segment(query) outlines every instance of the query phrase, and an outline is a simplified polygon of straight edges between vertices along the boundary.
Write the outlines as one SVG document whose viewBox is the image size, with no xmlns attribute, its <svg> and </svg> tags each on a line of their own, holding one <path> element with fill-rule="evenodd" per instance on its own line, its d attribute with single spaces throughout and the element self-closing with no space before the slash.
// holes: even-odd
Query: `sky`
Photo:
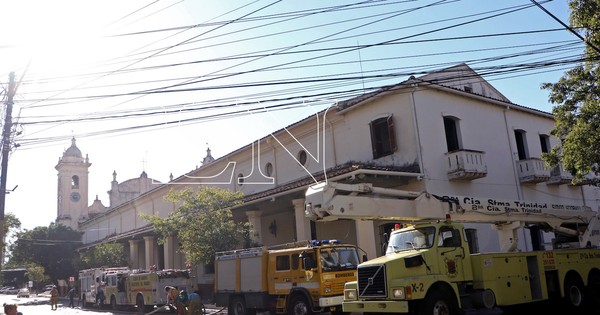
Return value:
<svg viewBox="0 0 600 315">
<path fill-rule="evenodd" d="M 5 212 L 16 214 L 25 229 L 48 225 L 56 219 L 57 163 L 75 136 L 79 148 L 92 164 L 89 171 L 89 203 L 97 197 L 108 207 L 108 191 L 115 171 L 119 182 L 138 177 L 143 171 L 158 181 L 167 182 L 170 175 L 178 177 L 200 166 L 208 148 L 218 158 L 342 100 L 442 68 L 465 62 L 514 103 L 548 112 L 552 110 L 547 91 L 540 89 L 540 83 L 557 81 L 566 70 L 573 67 L 583 52 L 584 43 L 529 0 L 362 0 L 351 1 L 293 0 L 130 0 L 126 1 L 28 0 L 10 1 L 0 0 L 0 83 L 3 103 L 10 72 L 14 72 L 18 83 L 12 114 L 14 124 L 12 146 L 7 172 L 7 190 L 15 189 L 7 194 Z M 568 24 L 569 13 L 567 1 L 538 1 L 552 15 Z"/>
</svg>

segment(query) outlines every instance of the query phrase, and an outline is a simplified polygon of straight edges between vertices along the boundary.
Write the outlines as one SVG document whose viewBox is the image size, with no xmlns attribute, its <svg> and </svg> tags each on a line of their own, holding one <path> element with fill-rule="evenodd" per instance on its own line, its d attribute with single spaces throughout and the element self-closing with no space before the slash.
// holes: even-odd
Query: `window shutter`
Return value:
<svg viewBox="0 0 600 315">
<path fill-rule="evenodd" d="M 389 138 L 390 151 L 394 153 L 397 149 L 397 145 L 395 131 L 393 117 L 391 114 L 387 119 L 388 130 Z"/>
<path fill-rule="evenodd" d="M 372 150 L 373 154 L 373 158 L 375 159 L 379 157 L 379 155 L 377 151 L 376 140 L 377 142 L 376 136 L 376 132 L 374 129 L 374 125 L 372 121 L 370 123 L 369 121 L 369 126 L 371 138 Z"/>
</svg>

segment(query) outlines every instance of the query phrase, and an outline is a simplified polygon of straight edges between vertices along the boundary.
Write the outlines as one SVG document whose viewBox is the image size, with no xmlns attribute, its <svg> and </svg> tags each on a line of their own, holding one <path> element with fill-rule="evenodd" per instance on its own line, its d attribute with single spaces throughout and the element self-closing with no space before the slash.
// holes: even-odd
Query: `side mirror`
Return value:
<svg viewBox="0 0 600 315">
<path fill-rule="evenodd" d="M 365 253 L 362 257 L 362 262 L 366 262 L 368 259 L 367 255 Z"/>
</svg>

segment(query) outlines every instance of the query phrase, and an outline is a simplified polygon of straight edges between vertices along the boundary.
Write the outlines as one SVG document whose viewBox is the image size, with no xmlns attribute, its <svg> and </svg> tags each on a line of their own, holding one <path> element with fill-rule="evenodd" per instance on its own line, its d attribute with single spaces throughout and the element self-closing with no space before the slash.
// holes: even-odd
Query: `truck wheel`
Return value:
<svg viewBox="0 0 600 315">
<path fill-rule="evenodd" d="M 247 311 L 245 302 L 243 298 L 239 297 L 234 297 L 230 302 L 230 304 L 228 310 L 228 314 L 231 315 L 247 315 Z"/>
<path fill-rule="evenodd" d="M 566 279 L 564 285 L 565 298 L 565 302 L 567 307 L 573 310 L 583 310 L 584 306 L 585 298 L 584 288 L 583 285 L 579 279 L 571 276 Z"/>
<path fill-rule="evenodd" d="M 451 297 L 443 290 L 437 289 L 428 293 L 423 301 L 419 304 L 419 315 L 453 315 L 456 313 L 454 304 Z"/>
<path fill-rule="evenodd" d="M 288 312 L 288 315 L 311 315 L 312 313 L 311 307 L 307 300 L 304 296 L 298 294 L 292 297 Z"/>
</svg>

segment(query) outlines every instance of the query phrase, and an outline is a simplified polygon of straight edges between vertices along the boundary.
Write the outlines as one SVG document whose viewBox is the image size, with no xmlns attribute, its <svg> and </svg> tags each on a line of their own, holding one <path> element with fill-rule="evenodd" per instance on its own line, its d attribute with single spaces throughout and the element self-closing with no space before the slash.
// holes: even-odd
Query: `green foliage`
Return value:
<svg viewBox="0 0 600 315">
<path fill-rule="evenodd" d="M 13 266 L 21 266 L 33 263 L 44 266 L 45 272 L 53 281 L 57 279 L 68 279 L 68 277 L 77 274 L 78 270 L 75 268 L 75 264 L 78 260 L 78 254 L 76 250 L 81 243 L 81 233 L 73 230 L 69 227 L 62 225 L 52 223 L 47 227 L 37 227 L 32 230 L 21 231 L 16 233 L 16 242 L 10 246 L 11 254 L 8 265 Z"/>
<path fill-rule="evenodd" d="M 585 59 L 581 64 L 566 72 L 557 83 L 544 83 L 541 87 L 550 91 L 549 100 L 554 104 L 553 113 L 557 123 L 550 134 L 562 140 L 561 145 L 553 148 L 551 152 L 542 156 L 545 162 L 553 167 L 562 162 L 563 167 L 574 175 L 574 183 L 581 182 L 588 173 L 600 173 L 600 84 L 598 76 L 600 72 L 599 54 L 596 50 L 600 45 L 600 0 L 572 0 L 568 3 L 572 11 L 570 17 L 570 25 L 583 34 L 589 44 L 586 47 Z"/>
<path fill-rule="evenodd" d="M 242 194 L 210 186 L 199 186 L 197 190 L 189 189 L 178 191 L 171 191 L 164 199 L 178 205 L 177 209 L 164 218 L 154 215 L 142 215 L 142 217 L 152 223 L 154 228 L 160 235 L 159 242 L 163 243 L 168 236 L 176 236 L 180 244 L 179 250 L 185 254 L 189 262 L 193 264 L 203 263 L 208 264 L 214 262 L 215 252 L 234 249 L 240 244 L 248 243 L 250 227 L 247 223 L 234 223 L 231 207 L 241 204 Z"/>
<path fill-rule="evenodd" d="M 127 259 L 123 244 L 117 243 L 104 243 L 96 246 L 81 255 L 81 259 L 80 264 L 77 265 L 77 269 L 81 270 L 84 269 L 102 267 L 106 267 L 127 266 Z"/>
<path fill-rule="evenodd" d="M 4 219 L 3 224 L 0 228 L 0 233 L 2 233 L 2 239 L 11 240 L 13 235 L 21 228 L 21 223 L 19 219 L 15 215 L 11 213 L 6 213 Z M 5 242 L 0 242 L 0 255 L 5 253 L 6 247 Z M 1 256 L 4 257 L 4 255 Z"/>
<path fill-rule="evenodd" d="M 44 267 L 34 263 L 29 263 L 26 268 L 25 277 L 29 280 L 34 282 L 34 287 L 38 288 L 40 284 L 42 284 L 48 281 L 50 276 L 46 275 Z"/>
</svg>

